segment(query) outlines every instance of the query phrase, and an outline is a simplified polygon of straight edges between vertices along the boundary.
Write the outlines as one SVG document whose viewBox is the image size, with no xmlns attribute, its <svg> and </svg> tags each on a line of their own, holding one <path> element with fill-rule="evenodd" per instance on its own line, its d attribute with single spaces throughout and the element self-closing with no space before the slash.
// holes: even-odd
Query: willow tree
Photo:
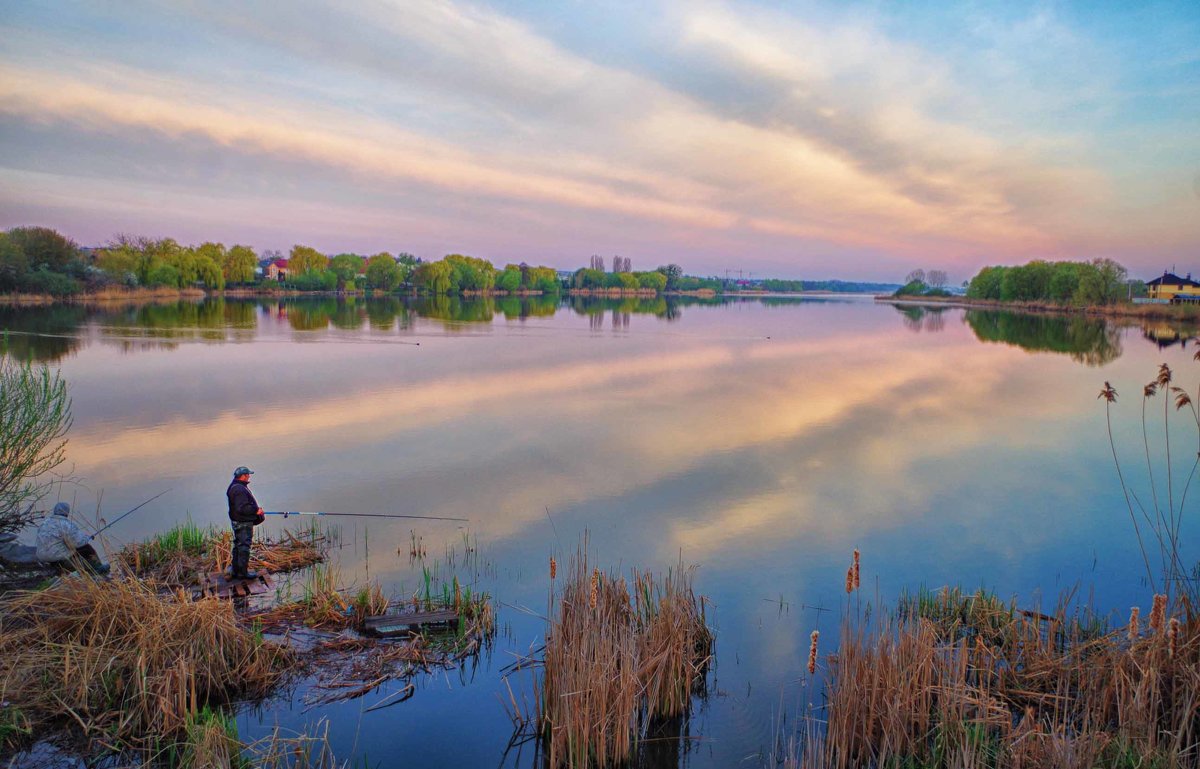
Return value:
<svg viewBox="0 0 1200 769">
<path fill-rule="evenodd" d="M 52 480 L 47 476 L 64 461 L 67 433 L 71 424 L 71 403 L 65 382 L 58 372 L 51 373 L 47 367 L 15 362 L 6 356 L 0 356 L 0 534 L 15 532 L 36 518 L 31 508 L 50 491 Z"/>
</svg>

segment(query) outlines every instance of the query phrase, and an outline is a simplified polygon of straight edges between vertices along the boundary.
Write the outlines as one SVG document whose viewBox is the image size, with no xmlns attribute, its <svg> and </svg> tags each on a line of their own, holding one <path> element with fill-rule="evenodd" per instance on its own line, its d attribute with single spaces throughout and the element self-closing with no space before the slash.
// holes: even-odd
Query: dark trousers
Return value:
<svg viewBox="0 0 1200 769">
<path fill-rule="evenodd" d="M 254 524 L 247 522 L 232 522 L 233 538 L 231 574 L 235 576 L 244 576 L 248 571 L 253 535 Z"/>
<path fill-rule="evenodd" d="M 96 550 L 89 543 L 75 549 L 75 555 L 70 558 L 53 563 L 60 573 L 72 572 L 81 565 L 87 570 L 95 572 L 102 562 Z"/>
</svg>

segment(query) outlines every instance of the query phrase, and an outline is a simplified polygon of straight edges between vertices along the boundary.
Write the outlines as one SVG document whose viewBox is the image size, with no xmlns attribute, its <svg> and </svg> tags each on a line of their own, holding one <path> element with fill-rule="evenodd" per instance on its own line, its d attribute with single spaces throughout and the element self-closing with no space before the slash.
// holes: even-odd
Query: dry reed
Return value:
<svg viewBox="0 0 1200 769">
<path fill-rule="evenodd" d="M 1166 634 L 1154 629 L 1144 638 L 1136 633 L 1136 612 L 1128 627 L 1105 633 L 1060 606 L 1054 614 L 973 609 L 939 611 L 935 602 L 926 602 L 864 630 L 845 617 L 838 654 L 830 659 L 827 724 L 791 761 L 808 769 L 891 766 L 936 767 L 1041 767 L 1059 769 L 1102 767 L 1195 767 L 1200 765 L 1200 620 L 1170 618 Z M 981 628 L 961 621 L 962 615 L 983 620 Z"/>
<path fill-rule="evenodd" d="M 686 715 L 693 695 L 703 686 L 713 640 L 704 620 L 703 601 L 692 592 L 692 569 L 681 566 L 658 578 L 647 572 L 633 572 L 632 591 L 625 580 L 589 567 L 585 544 L 570 561 L 547 636 L 542 680 L 537 684 L 539 708 L 537 727 L 550 766 L 610 766 L 630 760 L 653 723 Z M 552 585 L 551 602 L 556 598 Z"/>
<path fill-rule="evenodd" d="M 0 700 L 9 701 L 25 715 L 36 733 L 55 724 L 74 724 L 81 728 L 83 736 L 107 748 L 151 749 L 156 741 L 183 732 L 202 706 L 265 693 L 280 677 L 292 659 L 290 652 L 240 624 L 231 604 L 218 601 L 192 601 L 184 596 L 160 593 L 137 580 L 98 581 L 76 576 L 43 591 L 11 593 L 0 610 Z"/>
</svg>

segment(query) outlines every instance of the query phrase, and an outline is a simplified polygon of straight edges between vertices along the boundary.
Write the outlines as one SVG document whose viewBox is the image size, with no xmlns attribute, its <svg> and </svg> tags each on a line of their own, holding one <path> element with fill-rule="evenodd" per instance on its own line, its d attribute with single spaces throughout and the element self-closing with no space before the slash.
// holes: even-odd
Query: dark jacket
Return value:
<svg viewBox="0 0 1200 769">
<path fill-rule="evenodd" d="M 250 491 L 245 482 L 234 479 L 227 490 L 229 519 L 233 522 L 252 523 L 262 522 L 257 513 L 259 505 Z"/>
</svg>

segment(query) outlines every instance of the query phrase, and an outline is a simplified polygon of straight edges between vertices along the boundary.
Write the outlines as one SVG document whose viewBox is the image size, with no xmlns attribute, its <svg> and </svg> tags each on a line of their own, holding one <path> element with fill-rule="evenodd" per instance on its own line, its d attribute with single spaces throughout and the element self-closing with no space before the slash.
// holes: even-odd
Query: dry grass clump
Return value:
<svg viewBox="0 0 1200 769">
<path fill-rule="evenodd" d="M 591 568 L 583 547 L 570 562 L 547 636 L 542 680 L 538 686 L 539 713 L 536 721 L 550 766 L 607 766 L 629 761 L 654 722 L 686 715 L 692 697 L 703 685 L 714 639 L 705 622 L 702 599 L 697 599 L 691 587 L 692 571 L 681 566 L 658 579 L 648 572 L 634 572 L 632 590 L 623 578 Z"/>
<path fill-rule="evenodd" d="M 864 766 L 963 767 L 1193 767 L 1200 765 L 1200 622 L 1195 618 L 1164 622 L 1165 628 L 1142 634 L 1132 627 L 1096 634 L 1094 623 L 1081 622 L 1060 607 L 1053 615 L 1001 611 L 995 607 L 981 613 L 987 633 L 960 623 L 951 635 L 935 620 L 913 613 L 882 621 L 870 633 L 844 622 L 839 653 L 831 659 L 826 727 L 822 739 L 811 740 L 794 766 L 847 768 Z"/>
<path fill-rule="evenodd" d="M 201 578 L 208 574 L 227 571 L 231 562 L 232 534 L 230 530 L 199 527 L 189 522 L 178 525 L 143 542 L 128 545 L 119 552 L 114 560 L 124 564 L 133 575 L 169 585 L 187 586 L 199 584 Z M 286 530 L 274 539 L 263 538 L 255 542 L 251 552 L 250 568 L 259 572 L 280 573 L 301 569 L 324 561 L 326 538 L 313 530 L 300 537 Z"/>
<path fill-rule="evenodd" d="M 187 597 L 161 594 L 137 580 L 98 581 L 82 577 L 66 579 L 44 591 L 11 593 L 0 608 L 0 699 L 19 709 L 35 734 L 57 723 L 79 725 L 85 737 L 106 748 L 151 749 L 158 741 L 183 733 L 203 706 L 267 692 L 293 660 L 289 652 L 239 623 L 231 604 L 219 601 L 192 601 Z"/>
</svg>

